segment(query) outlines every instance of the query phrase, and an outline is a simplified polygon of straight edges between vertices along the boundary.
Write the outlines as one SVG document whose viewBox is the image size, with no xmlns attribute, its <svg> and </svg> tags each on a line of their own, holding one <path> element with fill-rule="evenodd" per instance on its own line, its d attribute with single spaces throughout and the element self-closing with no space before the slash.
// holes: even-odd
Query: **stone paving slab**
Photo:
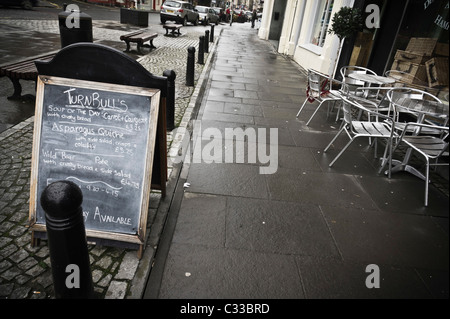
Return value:
<svg viewBox="0 0 450 319">
<path fill-rule="evenodd" d="M 423 207 L 423 181 L 407 174 L 399 174 L 391 179 L 376 173 L 379 164 L 373 148 L 363 138 L 347 150 L 349 156 L 340 160 L 331 169 L 328 165 L 341 148 L 345 139 L 333 144 L 332 151 L 323 154 L 323 149 L 340 128 L 331 116 L 327 120 L 325 107 L 311 126 L 306 126 L 304 118 L 297 119 L 292 104 L 300 105 L 306 97 L 298 93 L 305 92 L 305 83 L 299 79 L 303 73 L 295 71 L 295 65 L 284 56 L 272 54 L 269 43 L 258 39 L 244 28 L 230 28 L 223 31 L 215 56 L 203 102 L 194 129 L 194 160 L 184 167 L 179 190 L 177 208 L 171 211 L 171 218 L 176 220 L 176 225 L 170 225 L 170 235 L 164 234 L 165 258 L 157 259 L 155 268 L 161 268 L 157 275 L 153 271 L 149 280 L 160 283 L 160 291 L 149 294 L 149 298 L 189 299 L 238 298 L 296 299 L 341 298 L 448 298 L 448 197 L 435 188 L 430 194 L 430 205 Z M 275 157 L 282 163 L 273 174 L 263 175 L 258 172 L 258 162 L 241 160 L 223 161 L 221 151 L 233 156 L 234 146 L 222 146 L 234 137 L 222 137 L 225 128 L 273 128 L 286 129 L 282 140 L 286 148 Z M 251 84 L 245 91 L 258 93 L 258 97 L 246 99 L 242 93 L 242 75 L 251 80 L 256 79 L 261 91 Z M 223 68 L 216 69 L 218 60 L 222 63 L 229 59 L 241 76 L 234 76 Z M 235 139 L 248 145 L 256 144 L 256 132 Z M 373 289 L 368 280 L 378 277 L 381 287 Z M 266 51 L 248 60 L 247 56 L 266 47 Z M 272 84 L 277 84 L 285 96 L 282 100 Z M 258 145 L 279 145 L 266 139 Z M 374 277 L 369 276 L 371 268 L 380 270 Z M 299 300 L 288 305 L 297 310 Z M 402 151 L 394 154 L 395 159 L 403 157 Z M 256 76 L 247 71 L 260 69 Z M 295 149 L 295 155 L 285 157 Z"/>
</svg>

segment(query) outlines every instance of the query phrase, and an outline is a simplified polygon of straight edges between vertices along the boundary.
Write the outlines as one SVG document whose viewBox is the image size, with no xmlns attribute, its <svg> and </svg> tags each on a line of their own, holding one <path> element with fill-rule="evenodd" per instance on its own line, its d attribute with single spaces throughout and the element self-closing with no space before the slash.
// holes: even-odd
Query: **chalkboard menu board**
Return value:
<svg viewBox="0 0 450 319">
<path fill-rule="evenodd" d="M 83 194 L 82 206 L 87 236 L 137 243 L 142 243 L 145 233 L 157 123 L 160 91 L 154 89 L 53 77 L 40 76 L 38 79 L 32 165 L 30 212 L 30 222 L 33 230 L 45 230 L 45 213 L 40 204 L 40 197 L 46 186 L 53 182 L 64 180 L 71 181 L 79 186 Z"/>
</svg>

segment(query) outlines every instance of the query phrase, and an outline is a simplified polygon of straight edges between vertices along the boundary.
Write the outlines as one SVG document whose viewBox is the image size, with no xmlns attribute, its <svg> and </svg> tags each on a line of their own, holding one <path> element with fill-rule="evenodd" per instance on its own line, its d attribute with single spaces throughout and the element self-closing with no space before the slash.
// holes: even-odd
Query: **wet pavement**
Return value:
<svg viewBox="0 0 450 319">
<path fill-rule="evenodd" d="M 324 107 L 307 127 L 304 123 L 311 115 L 314 108 L 308 106 L 297 121 L 296 114 L 305 97 L 306 79 L 304 71 L 290 60 L 274 52 L 269 42 L 257 39 L 255 29 L 234 26 L 223 31 L 217 46 L 198 119 L 193 126 L 195 148 L 183 167 L 175 197 L 179 199 L 168 215 L 173 217 L 165 229 L 155 263 L 145 294 L 146 298 L 176 299 L 181 298 L 293 299 L 312 298 L 448 298 L 449 243 L 448 230 L 448 171 L 444 171 L 443 193 L 434 186 L 430 194 L 430 205 L 426 209 L 423 205 L 424 183 L 408 174 L 397 174 L 391 179 L 377 175 L 378 163 L 366 138 L 358 139 L 330 169 L 328 165 L 348 140 L 342 135 L 326 154 L 322 151 L 339 129 L 334 113 L 328 118 Z M 367 288 L 366 280 L 372 272 L 370 264 L 378 266 L 380 288 Z M 268 156 L 278 150 L 277 171 L 272 174 L 261 174 L 261 167 L 269 167 L 276 158 Z M 248 135 L 226 136 L 226 130 L 247 130 Z M 278 139 L 270 135 L 270 129 L 278 129 Z M 231 151 L 233 161 L 225 160 Z M 248 156 L 261 150 L 254 159 Z M 244 161 L 238 161 L 238 155 L 244 155 Z M 432 180 L 443 179 L 435 175 Z M 259 140 L 261 134 L 266 140 Z"/>
</svg>

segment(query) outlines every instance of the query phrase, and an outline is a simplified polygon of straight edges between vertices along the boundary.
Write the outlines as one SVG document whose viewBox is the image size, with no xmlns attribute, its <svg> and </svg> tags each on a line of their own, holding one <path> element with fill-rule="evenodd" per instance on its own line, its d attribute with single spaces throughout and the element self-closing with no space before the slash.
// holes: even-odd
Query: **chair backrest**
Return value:
<svg viewBox="0 0 450 319">
<path fill-rule="evenodd" d="M 329 76 L 327 76 L 327 75 L 314 70 L 309 69 L 311 70 L 308 70 L 308 82 L 310 89 L 311 90 L 318 93 L 322 93 L 323 91 L 327 91 L 329 86 L 328 85 L 328 80 Z"/>
<path fill-rule="evenodd" d="M 427 100 L 434 101 L 438 103 L 443 103 L 440 99 L 428 92 L 418 89 L 406 87 L 399 87 L 390 89 L 387 93 L 387 97 L 390 103 L 391 103 L 395 106 L 398 106 L 397 102 L 401 99 L 418 100 Z"/>
<path fill-rule="evenodd" d="M 352 125 L 352 119 L 353 121 L 352 112 L 352 104 L 347 101 L 343 100 L 342 105 L 343 115 L 343 119 L 346 124 L 351 125 Z"/>
<path fill-rule="evenodd" d="M 310 71 L 308 75 L 308 79 L 310 90 L 315 92 L 320 93 L 320 82 L 321 76 L 318 74 L 312 71 Z"/>
<path fill-rule="evenodd" d="M 326 75 L 317 71 L 310 69 L 308 71 L 308 78 L 309 94 L 318 97 L 328 92 L 330 87 L 329 78 L 330 77 Z"/>
<path fill-rule="evenodd" d="M 397 87 L 389 90 L 386 95 L 390 105 L 390 111 L 394 111 L 397 115 L 397 121 L 398 119 L 399 113 L 415 113 L 410 111 L 404 107 L 404 99 L 411 100 L 409 101 L 420 103 L 424 100 L 427 100 L 442 104 L 442 102 L 440 99 L 428 92 L 418 89 L 406 87 Z"/>
<path fill-rule="evenodd" d="M 377 75 L 375 72 L 367 68 L 358 66 L 345 66 L 340 69 L 340 71 L 342 78 L 342 82 L 343 82 L 351 86 L 362 86 L 365 84 L 364 82 L 350 78 L 347 76 L 352 73 L 368 74 Z M 349 88 L 352 89 L 351 87 Z"/>
<path fill-rule="evenodd" d="M 341 88 L 341 94 L 342 92 L 344 98 L 342 100 L 343 120 L 345 124 L 350 126 L 351 127 L 353 119 L 352 108 L 357 106 L 358 105 L 353 105 L 352 97 L 349 95 L 350 91 L 349 85 L 345 83 L 344 82 Z"/>
</svg>

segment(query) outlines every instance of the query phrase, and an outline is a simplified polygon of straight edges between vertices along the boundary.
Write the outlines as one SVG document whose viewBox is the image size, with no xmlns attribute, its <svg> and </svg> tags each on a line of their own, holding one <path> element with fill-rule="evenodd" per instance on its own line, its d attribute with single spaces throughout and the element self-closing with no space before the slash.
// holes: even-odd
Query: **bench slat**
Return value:
<svg viewBox="0 0 450 319">
<path fill-rule="evenodd" d="M 8 66 L 5 67 L 1 69 L 1 75 L 12 76 L 13 76 L 20 79 L 21 77 L 21 73 L 29 72 L 33 72 L 37 74 L 37 70 L 34 64 L 35 60 L 31 61 L 26 61 L 22 63 L 18 63 L 14 65 Z M 45 58 L 47 59 L 37 59 L 41 61 L 46 61 L 50 60 L 54 57 L 52 56 L 50 57 Z"/>
<path fill-rule="evenodd" d="M 6 76 L 11 73 L 24 68 L 27 68 L 34 63 L 29 61 L 25 63 L 8 66 L 5 67 L 0 70 L 0 74 L 2 75 L 6 75 Z"/>
<path fill-rule="evenodd" d="M 145 42 L 153 38 L 155 38 L 159 35 L 156 33 L 147 33 L 149 34 L 138 35 L 132 36 L 134 37 L 129 38 L 129 41 L 136 42 L 134 41 Z"/>
<path fill-rule="evenodd" d="M 50 55 L 42 57 L 35 59 L 30 60 L 26 60 L 8 65 L 7 65 L 0 67 L 0 73 L 2 74 L 5 72 L 11 71 L 12 70 L 16 70 L 24 67 L 28 67 L 30 65 L 34 65 L 34 62 L 38 60 L 45 61 L 51 60 L 54 56 L 56 54 L 51 54 L 53 55 Z"/>
<path fill-rule="evenodd" d="M 145 30 L 141 30 L 133 32 L 120 36 L 120 40 L 125 41 L 125 42 L 127 46 L 126 52 L 128 52 L 130 48 L 130 42 L 135 43 L 137 43 L 137 48 L 140 53 L 141 46 L 145 46 L 143 43 L 150 40 L 150 44 L 149 47 L 152 48 L 156 48 L 153 44 L 153 39 L 157 37 L 158 35 L 157 33 L 151 32 L 147 29 L 143 29 Z"/>
<path fill-rule="evenodd" d="M 11 63 L 8 63 L 0 66 L 0 69 L 8 68 L 8 67 L 22 64 L 44 59 L 48 58 L 52 58 L 56 53 L 50 53 L 52 54 L 47 54 L 40 56 L 35 56 L 35 57 L 22 60 Z"/>
<path fill-rule="evenodd" d="M 24 79 L 29 76 L 28 73 L 32 72 L 36 74 L 37 77 L 37 72 L 36 68 L 32 69 L 31 67 L 29 68 L 25 68 L 18 70 L 16 70 L 8 71 L 5 75 L 11 78 L 18 79 Z"/>
<path fill-rule="evenodd" d="M 166 31 L 166 35 L 167 35 L 169 30 L 171 30 L 171 32 L 174 36 L 175 35 L 175 31 L 178 35 L 181 35 L 180 29 L 184 26 L 180 24 L 164 24 L 163 27 Z"/>
<path fill-rule="evenodd" d="M 164 24 L 163 27 L 166 28 L 180 28 L 184 25 L 180 24 Z"/>
<path fill-rule="evenodd" d="M 120 40 L 123 40 L 131 37 L 142 33 L 146 31 L 144 30 L 140 30 L 126 34 L 120 36 Z"/>
<path fill-rule="evenodd" d="M 37 69 L 35 65 L 35 61 L 48 61 L 52 59 L 57 53 L 47 53 L 47 54 L 30 57 L 21 61 L 16 61 L 9 64 L 5 64 L 0 66 L 0 76 L 6 76 L 10 79 L 13 84 L 14 88 L 14 92 L 12 96 L 8 97 L 8 99 L 17 99 L 21 97 L 21 93 L 22 89 L 19 80 L 31 80 L 36 81 L 38 74 Z"/>
</svg>

